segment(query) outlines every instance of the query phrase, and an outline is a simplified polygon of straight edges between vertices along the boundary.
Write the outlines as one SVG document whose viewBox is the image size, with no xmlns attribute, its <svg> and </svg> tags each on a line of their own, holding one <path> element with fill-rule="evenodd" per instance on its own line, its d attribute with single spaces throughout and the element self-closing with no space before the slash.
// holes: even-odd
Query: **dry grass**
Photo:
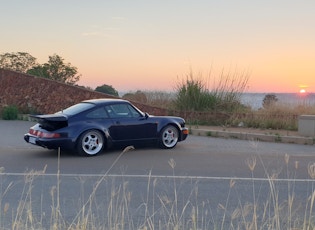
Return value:
<svg viewBox="0 0 315 230">
<path fill-rule="evenodd" d="M 168 109 L 170 114 L 170 115 L 183 116 L 189 124 L 204 125 L 214 125 L 237 126 L 242 123 L 244 127 L 260 128 L 263 129 L 273 129 L 275 130 L 280 129 L 296 131 L 298 128 L 298 119 L 299 115 L 315 115 L 315 105 L 310 103 L 290 104 L 277 102 L 268 107 L 257 110 L 253 110 L 239 103 L 233 103 L 233 107 L 229 104 L 216 104 L 215 109 L 199 111 L 195 109 L 194 111 L 184 111 L 180 112 L 175 109 L 174 102 L 176 99 L 176 95 L 171 93 L 163 92 L 151 92 L 147 91 L 140 94 L 145 97 L 146 103 L 156 107 Z M 235 92 L 231 94 L 235 100 L 234 101 L 238 101 L 241 96 L 240 94 Z M 196 101 L 193 96 L 192 101 L 184 99 L 184 103 L 196 104 Z M 207 108 L 206 103 L 211 104 L 210 99 L 208 100 L 203 100 L 202 108 Z M 192 83 L 197 85 L 201 84 L 201 89 L 205 83 L 192 80 Z M 221 109 L 225 107 L 233 108 L 233 113 L 232 111 Z M 215 91 L 215 95 L 221 95 L 219 91 Z M 187 105 L 187 107 L 193 107 L 188 105 Z"/>
<path fill-rule="evenodd" d="M 315 174 L 315 163 L 311 162 L 307 169 L 311 179 L 306 181 L 309 193 L 302 199 L 296 196 L 297 183 L 296 172 L 299 166 L 298 162 L 294 162 L 292 169 L 289 155 L 285 155 L 283 160 L 286 167 L 285 172 L 287 176 L 284 180 L 278 178 L 279 173 L 270 171 L 255 153 L 245 162 L 251 174 L 251 178 L 245 180 L 240 178 L 221 179 L 227 182 L 227 189 L 225 201 L 217 203 L 211 197 L 211 191 L 207 200 L 200 200 L 199 190 L 203 188 L 204 183 L 210 183 L 210 179 L 205 178 L 196 180 L 189 177 L 179 177 L 175 176 L 176 162 L 171 158 L 168 163 L 174 174 L 167 179 L 149 174 L 146 178 L 146 191 L 136 191 L 132 193 L 131 185 L 128 181 L 128 176 L 121 175 L 121 182 L 109 177 L 108 173 L 111 169 L 107 170 L 96 182 L 84 202 L 78 202 L 79 208 L 74 216 L 69 220 L 62 206 L 61 187 L 61 179 L 59 169 L 56 175 L 56 185 L 50 189 L 51 205 L 50 217 L 46 216 L 42 212 L 38 215 L 35 199 L 39 200 L 33 192 L 35 186 L 34 182 L 39 179 L 45 177 L 46 166 L 42 171 L 29 171 L 24 178 L 24 186 L 20 193 L 18 204 L 15 208 L 9 203 L 3 203 L 7 194 L 13 189 L 13 183 L 9 183 L 6 187 L 2 187 L 5 176 L 3 167 L 0 172 L 0 229 L 63 229 L 76 230 L 99 229 L 160 229 L 190 229 L 194 230 L 205 229 L 243 229 L 247 230 L 268 229 L 301 229 L 305 230 L 314 229 L 315 224 L 313 211 L 315 198 L 314 184 Z M 255 179 L 255 170 L 258 163 L 264 167 L 266 179 L 261 180 Z M 140 194 L 144 194 L 140 203 L 134 204 L 133 199 Z M 248 187 L 248 194 L 241 194 L 239 188 L 244 186 Z M 121 156 L 132 148 L 124 150 L 112 165 L 112 168 Z M 186 195 L 181 191 L 189 184 L 190 190 Z M 106 206 L 102 206 L 102 211 L 97 208 L 106 200 Z M 244 195 L 248 196 L 246 200 L 240 198 Z M 84 196 L 84 188 L 82 187 L 81 196 Z M 252 143 L 255 151 L 256 143 Z M 87 179 L 81 178 L 80 183 Z M 104 191 L 107 187 L 109 192 Z M 283 187 L 283 183 L 288 184 Z"/>
<path fill-rule="evenodd" d="M 227 123 L 233 126 L 236 126 L 241 123 L 248 127 L 267 129 L 275 129 L 294 130 L 298 130 L 298 117 L 301 115 L 315 115 L 315 105 L 308 105 L 304 104 L 296 105 L 290 105 L 282 103 L 277 103 L 269 107 L 255 111 L 249 111 L 246 113 L 236 113 L 232 114 L 232 115 Z"/>
</svg>

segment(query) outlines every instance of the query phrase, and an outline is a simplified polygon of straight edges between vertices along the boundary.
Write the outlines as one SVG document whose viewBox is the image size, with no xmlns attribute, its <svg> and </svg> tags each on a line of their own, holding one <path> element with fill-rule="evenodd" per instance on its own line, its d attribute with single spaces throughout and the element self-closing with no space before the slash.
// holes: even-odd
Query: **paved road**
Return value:
<svg viewBox="0 0 315 230">
<path fill-rule="evenodd" d="M 314 184 L 308 173 L 308 165 L 315 160 L 315 150 L 314 146 L 248 141 L 191 136 L 172 150 L 162 150 L 152 147 L 141 148 L 122 154 L 121 149 L 114 149 L 94 157 L 79 157 L 62 151 L 58 167 L 58 152 L 26 144 L 23 139 L 23 135 L 33 123 L 18 121 L 0 121 L 0 165 L 2 173 L 0 177 L 0 200 L 1 210 L 9 206 L 11 215 L 25 218 L 25 214 L 30 212 L 26 204 L 20 215 L 17 208 L 20 201 L 29 201 L 32 205 L 32 213 L 44 227 L 51 226 L 52 219 L 52 207 L 56 207 L 56 197 L 60 197 L 60 212 L 67 226 L 83 217 L 91 206 L 92 216 L 87 216 L 93 219 L 95 225 L 110 228 L 113 222 L 121 224 L 127 229 L 136 229 L 142 226 L 153 224 L 156 228 L 160 225 L 171 225 L 177 223 L 186 229 L 192 226 L 192 213 L 198 210 L 197 222 L 200 229 L 209 229 L 216 225 L 230 225 L 232 214 L 237 208 L 244 209 L 247 203 L 257 203 L 261 211 L 276 189 L 279 194 L 278 202 L 285 205 L 288 195 L 294 194 L 297 209 L 303 209 Z M 0 228 L 12 225 L 11 219 L 2 220 L 0 215 Z M 269 176 L 278 179 L 273 181 L 267 179 Z M 40 171 L 45 168 L 45 174 L 40 174 Z M 289 156 L 287 165 L 285 155 Z M 90 194 L 93 199 L 88 203 Z M 89 204 L 83 210 L 84 204 Z M 254 170 L 249 170 L 252 165 Z"/>
</svg>

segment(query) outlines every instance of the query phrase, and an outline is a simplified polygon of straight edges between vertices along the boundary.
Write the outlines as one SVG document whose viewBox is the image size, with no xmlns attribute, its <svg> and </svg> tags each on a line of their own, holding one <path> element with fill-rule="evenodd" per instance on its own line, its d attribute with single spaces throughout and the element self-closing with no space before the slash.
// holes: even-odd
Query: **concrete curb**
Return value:
<svg viewBox="0 0 315 230">
<path fill-rule="evenodd" d="M 289 143 L 305 145 L 314 145 L 315 143 L 315 137 L 311 137 L 291 136 L 286 136 L 275 134 L 269 134 L 251 133 L 241 132 L 227 131 L 223 131 L 207 129 L 190 129 L 190 134 L 192 135 L 213 137 L 231 139 L 249 140 L 260 141 L 268 142 L 283 143 Z"/>
</svg>

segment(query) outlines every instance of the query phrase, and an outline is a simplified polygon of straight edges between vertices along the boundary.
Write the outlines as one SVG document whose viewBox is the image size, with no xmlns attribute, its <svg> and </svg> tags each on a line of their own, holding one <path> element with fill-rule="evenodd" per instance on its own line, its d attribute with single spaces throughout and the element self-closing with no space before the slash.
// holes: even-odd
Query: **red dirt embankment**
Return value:
<svg viewBox="0 0 315 230">
<path fill-rule="evenodd" d="M 45 114 L 54 113 L 70 106 L 84 100 L 100 98 L 114 98 L 114 96 L 90 90 L 77 86 L 73 86 L 47 79 L 38 77 L 16 72 L 10 70 L 0 69 L 0 111 L 4 106 L 11 105 L 17 106 L 22 113 L 28 113 L 33 112 Z M 150 106 L 137 103 L 133 103 L 140 109 L 153 115 L 166 115 L 166 110 Z"/>
</svg>

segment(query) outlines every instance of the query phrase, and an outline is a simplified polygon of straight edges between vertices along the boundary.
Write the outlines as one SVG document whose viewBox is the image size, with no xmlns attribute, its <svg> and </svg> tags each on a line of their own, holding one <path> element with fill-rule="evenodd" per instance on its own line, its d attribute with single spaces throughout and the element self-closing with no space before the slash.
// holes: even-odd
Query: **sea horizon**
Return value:
<svg viewBox="0 0 315 230">
<path fill-rule="evenodd" d="M 241 98 L 241 103 L 245 105 L 249 106 L 253 109 L 259 109 L 263 107 L 263 101 L 266 95 L 275 95 L 278 100 L 277 102 L 280 103 L 290 106 L 303 105 L 311 105 L 309 106 L 315 105 L 315 93 L 307 93 L 309 92 L 303 93 L 273 93 L 267 92 L 269 93 L 264 93 L 258 92 L 260 93 L 245 92 L 247 93 L 242 93 Z"/>
<path fill-rule="evenodd" d="M 315 93 L 305 92 L 307 93 L 298 93 L 300 92 L 289 93 L 279 92 L 281 93 L 271 92 L 242 92 L 240 98 L 240 102 L 245 105 L 250 107 L 254 110 L 259 110 L 257 109 L 263 108 L 263 101 L 266 95 L 275 95 L 278 100 L 278 103 L 282 103 L 282 104 L 290 106 L 303 105 L 315 106 Z M 130 91 L 126 92 L 119 92 L 120 97 L 127 93 L 134 93 L 137 91 Z M 165 93 L 169 93 L 172 94 L 174 93 L 165 91 Z M 145 90 L 142 92 L 151 92 Z"/>
</svg>

